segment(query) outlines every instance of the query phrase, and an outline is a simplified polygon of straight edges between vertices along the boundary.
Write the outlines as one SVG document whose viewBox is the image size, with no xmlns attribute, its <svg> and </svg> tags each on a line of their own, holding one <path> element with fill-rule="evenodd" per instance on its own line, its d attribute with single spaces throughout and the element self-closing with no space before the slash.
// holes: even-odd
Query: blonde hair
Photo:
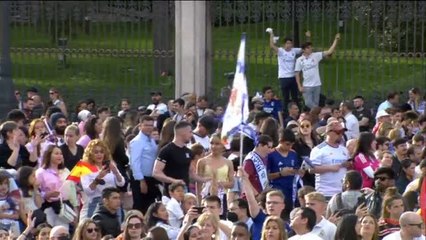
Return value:
<svg viewBox="0 0 426 240">
<path fill-rule="evenodd" d="M 80 136 L 80 132 L 78 126 L 74 124 L 70 124 L 72 125 L 67 126 L 65 130 L 65 132 L 72 131 L 77 135 L 75 136 Z"/>
<path fill-rule="evenodd" d="M 33 119 L 30 124 L 29 127 L 28 132 L 30 137 L 35 136 L 35 127 L 38 123 L 42 123 L 43 125 L 44 126 L 45 126 L 44 121 L 40 118 L 36 118 L 38 119 Z"/>
<path fill-rule="evenodd" d="M 318 192 L 312 192 L 305 195 L 305 199 L 307 199 L 321 202 L 326 203 L 326 201 L 325 197 L 322 193 Z"/>
<path fill-rule="evenodd" d="M 287 240 L 288 238 L 287 233 L 284 227 L 284 222 L 280 217 L 274 216 L 270 216 L 268 217 L 267 217 L 263 225 L 262 229 L 262 233 L 261 240 L 266 240 L 267 238 L 267 233 L 266 229 L 267 225 L 271 222 L 275 222 L 278 225 L 280 233 L 279 240 Z"/>
<path fill-rule="evenodd" d="M 82 161 L 87 162 L 93 164 L 95 164 L 93 159 L 94 159 L 93 153 L 92 153 L 95 147 L 101 147 L 104 153 L 104 160 L 112 160 L 112 157 L 109 149 L 105 143 L 102 140 L 96 139 L 92 140 L 91 140 L 85 149 L 83 156 Z"/>
<path fill-rule="evenodd" d="M 219 240 L 220 238 L 219 224 L 220 218 L 215 215 L 211 213 L 206 212 L 202 214 L 201 214 L 197 220 L 197 224 L 201 225 L 199 226 L 204 226 L 208 220 L 209 221 L 210 221 L 213 226 L 215 230 L 214 237 L 214 239 L 212 235 L 212 239 Z"/>
</svg>

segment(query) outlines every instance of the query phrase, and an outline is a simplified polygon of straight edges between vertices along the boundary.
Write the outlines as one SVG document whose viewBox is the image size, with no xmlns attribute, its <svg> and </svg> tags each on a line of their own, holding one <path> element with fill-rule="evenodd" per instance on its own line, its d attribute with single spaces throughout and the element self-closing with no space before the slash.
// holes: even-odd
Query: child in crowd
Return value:
<svg viewBox="0 0 426 240">
<path fill-rule="evenodd" d="M 174 227 L 180 228 L 182 224 L 182 221 L 184 217 L 184 213 L 182 207 L 182 202 L 184 201 L 185 193 L 185 185 L 180 183 L 172 183 L 169 187 L 169 194 L 171 198 L 170 201 L 167 202 L 166 207 L 169 217 L 169 224 Z"/>
<path fill-rule="evenodd" d="M 19 221 L 18 223 L 19 215 L 19 205 L 15 201 L 10 194 L 10 181 L 9 183 L 10 176 L 5 172 L 0 172 L 0 224 L 4 230 L 5 229 L 10 230 L 14 236 L 19 236 L 21 232 L 20 233 Z"/>
</svg>

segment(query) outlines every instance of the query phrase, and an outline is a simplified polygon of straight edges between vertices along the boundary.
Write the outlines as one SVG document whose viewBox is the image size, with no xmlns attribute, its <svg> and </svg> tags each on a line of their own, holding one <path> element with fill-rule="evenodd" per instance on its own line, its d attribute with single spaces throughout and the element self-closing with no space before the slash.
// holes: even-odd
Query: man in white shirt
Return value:
<svg viewBox="0 0 426 240">
<path fill-rule="evenodd" d="M 200 143 L 206 151 L 210 151 L 210 139 L 209 135 L 217 128 L 217 123 L 216 121 L 213 117 L 209 116 L 203 116 L 198 120 L 197 125 L 197 126 L 193 132 L 193 138 L 191 141 L 190 145 L 197 143 Z"/>
<path fill-rule="evenodd" d="M 162 97 L 162 93 L 159 91 L 154 91 L 150 93 L 151 95 L 152 104 L 150 104 L 147 108 L 147 109 L 152 111 L 150 115 L 156 119 L 159 115 L 166 113 L 168 110 L 168 108 L 166 104 L 161 102 Z"/>
<path fill-rule="evenodd" d="M 323 58 L 329 56 L 333 53 L 340 38 L 340 34 L 338 32 L 335 37 L 334 41 L 332 45 L 327 51 L 321 52 L 312 53 L 312 42 L 307 42 L 302 44 L 302 48 L 303 54 L 296 60 L 295 71 L 295 76 L 299 91 L 303 93 L 303 97 L 305 102 L 305 105 L 311 109 L 319 105 L 319 98 L 321 90 L 321 81 L 319 71 L 319 63 Z M 303 74 L 303 84 L 302 86 L 301 77 L 300 72 L 304 73 Z"/>
<path fill-rule="evenodd" d="M 290 94 L 291 96 L 291 102 L 299 103 L 298 96 L 298 90 L 295 77 L 295 71 L 294 73 L 295 66 L 296 56 L 302 53 L 302 48 L 293 48 L 293 41 L 291 38 L 285 37 L 283 47 L 277 47 L 274 42 L 274 34 L 272 29 L 270 29 L 270 47 L 277 53 L 278 65 L 278 78 L 280 82 L 283 100 L 284 113 L 286 114 L 287 106 L 290 102 Z M 305 34 L 307 39 L 305 41 L 310 41 L 311 34 L 309 30 Z"/>
<path fill-rule="evenodd" d="M 296 235 L 288 239 L 290 240 L 323 240 L 319 236 L 313 233 L 312 232 L 312 231 L 316 224 L 316 215 L 315 211 L 310 208 L 304 207 L 300 207 L 302 208 L 297 208 L 293 210 L 295 213 L 293 217 L 291 217 L 291 221 L 290 225 L 296 234 Z"/>
<path fill-rule="evenodd" d="M 377 112 L 380 112 L 381 110 L 385 110 L 389 108 L 392 108 L 397 107 L 398 103 L 399 105 L 399 97 L 400 97 L 398 92 L 392 92 L 387 95 L 387 100 L 381 103 L 378 108 Z"/>
<path fill-rule="evenodd" d="M 424 223 L 420 215 L 414 212 L 404 212 L 400 217 L 399 221 L 401 228 L 401 230 L 388 235 L 387 236 L 382 239 L 384 240 L 424 240 L 425 236 L 422 234 L 424 230 Z"/>
<path fill-rule="evenodd" d="M 345 133 L 347 140 L 353 139 L 357 139 L 359 136 L 360 132 L 358 119 L 354 116 L 352 112 L 354 108 L 352 103 L 348 101 L 342 101 L 340 105 L 340 110 L 342 114 L 344 117 L 346 123 L 345 124 L 347 130 Z"/>
<path fill-rule="evenodd" d="M 350 166 L 350 162 L 346 161 L 350 158 L 347 148 L 341 144 L 343 135 L 346 130 L 339 121 L 333 120 L 328 123 L 326 127 L 326 140 L 312 149 L 310 157 L 314 168 L 311 172 L 315 173 L 315 181 L 316 191 L 323 193 L 326 198 L 329 199 L 334 195 L 342 191 L 342 183 L 341 181 L 345 175 L 348 167 Z"/>
<path fill-rule="evenodd" d="M 331 222 L 324 218 L 324 214 L 327 206 L 326 200 L 323 194 L 319 192 L 312 192 L 306 195 L 305 194 L 306 207 L 308 207 L 315 211 L 316 217 L 316 224 L 313 228 L 311 232 L 319 237 L 324 240 L 334 240 L 335 235 L 337 227 Z"/>
</svg>

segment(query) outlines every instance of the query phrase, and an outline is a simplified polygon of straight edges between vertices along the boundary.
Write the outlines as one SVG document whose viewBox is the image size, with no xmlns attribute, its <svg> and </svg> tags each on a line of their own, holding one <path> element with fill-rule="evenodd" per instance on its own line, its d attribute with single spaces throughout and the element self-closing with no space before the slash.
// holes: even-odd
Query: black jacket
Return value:
<svg viewBox="0 0 426 240">
<path fill-rule="evenodd" d="M 118 236 L 121 233 L 120 224 L 118 220 L 118 217 L 116 213 L 112 213 L 102 205 L 98 205 L 92 217 L 92 220 L 94 220 L 100 229 L 101 231 L 102 236 L 108 235 L 112 235 L 114 238 Z"/>
</svg>

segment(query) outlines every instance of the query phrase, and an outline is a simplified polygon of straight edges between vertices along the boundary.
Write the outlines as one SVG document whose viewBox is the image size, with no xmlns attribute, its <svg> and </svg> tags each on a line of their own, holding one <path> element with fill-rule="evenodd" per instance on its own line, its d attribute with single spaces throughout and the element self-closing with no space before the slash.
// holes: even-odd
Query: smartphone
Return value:
<svg viewBox="0 0 426 240">
<path fill-rule="evenodd" d="M 40 135 L 41 138 L 45 138 L 48 134 L 49 133 L 45 132 Z"/>
<path fill-rule="evenodd" d="M 202 206 L 198 207 L 194 207 L 196 210 L 197 208 L 197 213 L 200 214 L 202 214 L 204 209 L 204 207 L 200 207 Z"/>
<path fill-rule="evenodd" d="M 105 169 L 109 169 L 109 168 L 111 161 L 112 160 L 105 160 L 103 163 L 103 168 Z"/>
</svg>

